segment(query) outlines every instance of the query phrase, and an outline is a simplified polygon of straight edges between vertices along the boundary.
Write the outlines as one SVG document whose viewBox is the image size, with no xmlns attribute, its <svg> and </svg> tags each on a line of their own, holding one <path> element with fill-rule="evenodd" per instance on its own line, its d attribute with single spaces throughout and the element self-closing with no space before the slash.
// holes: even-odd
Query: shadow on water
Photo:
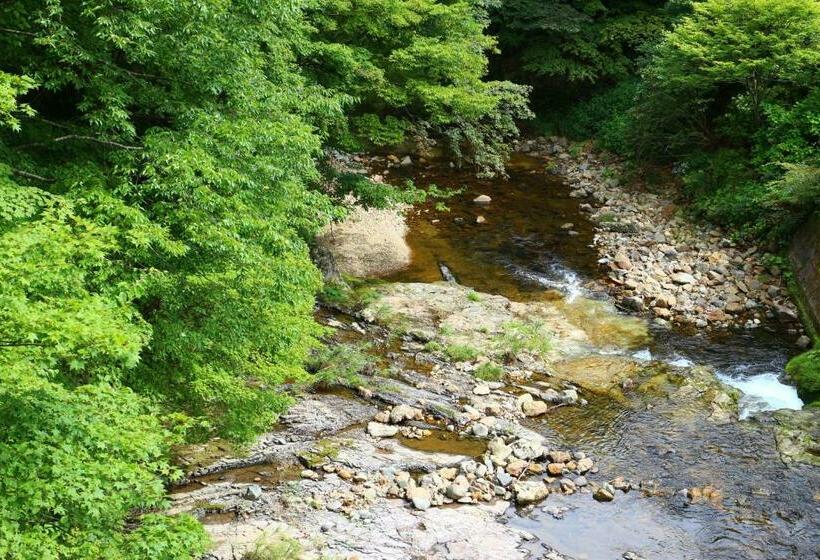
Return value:
<svg viewBox="0 0 820 560">
<path fill-rule="evenodd" d="M 622 476 L 635 481 L 655 481 L 662 490 L 651 497 L 620 493 L 614 502 L 601 504 L 586 496 L 553 496 L 531 511 L 510 510 L 510 523 L 538 536 L 540 542 L 572 557 L 593 560 L 616 559 L 629 550 L 649 559 L 683 560 L 798 559 L 820 558 L 820 476 L 815 468 L 799 465 L 784 467 L 777 451 L 771 417 L 765 414 L 748 421 L 719 424 L 708 420 L 703 405 L 667 399 L 662 391 L 653 397 L 632 393 L 617 399 L 592 395 L 587 407 L 562 407 L 528 426 L 543 433 L 552 444 L 592 454 L 600 470 L 600 480 Z M 438 167 L 415 171 L 413 178 L 419 186 L 434 183 L 441 187 L 465 187 L 465 192 L 446 202 L 452 212 L 438 212 L 432 202 L 410 217 L 408 241 L 413 251 L 413 263 L 389 280 L 425 282 L 440 281 L 439 263 L 445 262 L 461 283 L 484 292 L 500 294 L 519 301 L 554 300 L 571 320 L 588 331 L 595 345 L 604 348 L 616 332 L 628 340 L 631 333 L 618 326 L 609 304 L 588 303 L 577 295 L 606 300 L 599 294 L 587 294 L 583 285 L 599 277 L 596 251 L 592 248 L 593 226 L 579 210 L 579 201 L 570 197 L 568 187 L 545 172 L 540 160 L 520 159 L 514 162 L 508 180 L 477 180 L 466 173 Z M 775 379 L 763 391 L 790 389 L 777 381 L 789 356 L 792 337 L 775 324 L 750 332 L 706 336 L 653 328 L 651 339 L 623 351 L 649 364 L 652 359 L 683 367 L 698 363 L 713 366 L 723 381 L 761 380 L 765 374 Z M 679 491 L 708 485 L 716 487 L 722 496 L 718 503 L 692 503 Z M 543 509 L 563 505 L 570 508 L 559 521 Z M 489 206 L 477 206 L 471 201 L 481 193 L 493 197 Z M 475 223 L 478 215 L 485 216 L 485 223 Z M 577 235 L 569 235 L 567 223 Z M 755 402 L 745 404 L 754 411 Z"/>
</svg>

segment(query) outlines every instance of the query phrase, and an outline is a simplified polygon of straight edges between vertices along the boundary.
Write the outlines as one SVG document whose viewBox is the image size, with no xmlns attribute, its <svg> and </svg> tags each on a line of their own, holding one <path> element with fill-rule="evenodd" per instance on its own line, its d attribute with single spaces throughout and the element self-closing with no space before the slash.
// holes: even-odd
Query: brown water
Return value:
<svg viewBox="0 0 820 560">
<path fill-rule="evenodd" d="M 479 457 L 484 454 L 487 448 L 487 441 L 465 437 L 459 437 L 453 433 L 441 430 L 437 430 L 430 436 L 424 437 L 420 439 L 397 436 L 398 441 L 404 446 L 415 450 L 430 453 L 440 453 L 461 455 L 473 458 Z"/>
<path fill-rule="evenodd" d="M 599 503 L 586 496 L 552 497 L 531 512 L 509 511 L 509 522 L 538 536 L 533 553 L 549 546 L 575 559 L 617 559 L 630 550 L 650 559 L 820 559 L 820 474 L 817 469 L 800 465 L 788 467 L 779 461 L 770 418 L 765 413 L 753 420 L 719 425 L 707 420 L 701 408 L 669 401 L 663 396 L 631 393 L 621 398 L 591 397 L 589 406 L 556 408 L 543 420 L 529 424 L 557 446 L 590 453 L 602 470 L 599 479 L 623 476 L 636 481 L 653 480 L 659 485 L 659 495 L 644 498 L 634 491 L 609 503 Z M 604 295 L 587 290 L 599 276 L 592 240 L 593 227 L 578 209 L 579 201 L 570 197 L 568 188 L 545 172 L 539 160 L 523 158 L 513 161 L 509 180 L 477 180 L 468 174 L 439 166 L 413 172 L 415 183 L 466 189 L 462 194 L 446 202 L 451 212 L 440 212 L 432 202 L 411 215 L 408 239 L 414 254 L 412 265 L 389 280 L 429 282 L 442 280 L 439 265 L 444 262 L 461 284 L 518 300 L 549 299 L 564 307 L 569 317 L 591 332 L 594 344 L 605 346 L 619 319 Z M 711 365 L 726 377 L 781 373 L 793 338 L 774 324 L 758 331 L 699 337 L 655 328 L 639 357 Z M 717 486 L 724 498 L 718 503 L 690 503 L 679 490 L 707 485 Z M 542 509 L 557 505 L 572 508 L 558 521 Z M 474 205 L 472 199 L 483 193 L 493 198 L 489 206 Z M 563 225 L 569 223 L 579 235 L 569 235 Z M 475 223 L 479 214 L 487 221 Z"/>
</svg>

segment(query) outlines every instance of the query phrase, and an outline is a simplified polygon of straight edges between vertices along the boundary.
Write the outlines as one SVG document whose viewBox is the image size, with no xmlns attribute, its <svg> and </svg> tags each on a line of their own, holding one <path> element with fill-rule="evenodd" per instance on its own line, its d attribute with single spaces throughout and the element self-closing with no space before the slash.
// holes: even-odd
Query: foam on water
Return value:
<svg viewBox="0 0 820 560">
<path fill-rule="evenodd" d="M 509 266 L 514 275 L 525 280 L 546 288 L 560 290 L 565 296 L 567 301 L 571 302 L 585 293 L 583 288 L 581 279 L 579 275 L 573 271 L 563 266 L 556 264 L 552 264 L 548 274 L 516 266 Z"/>
<path fill-rule="evenodd" d="M 799 410 L 804 406 L 796 391 L 795 387 L 782 383 L 775 373 L 766 373 L 750 376 L 734 376 L 718 373 L 718 377 L 725 383 L 742 391 L 743 395 L 740 401 L 740 418 L 744 419 L 759 412 L 770 410 L 787 409 Z"/>
</svg>

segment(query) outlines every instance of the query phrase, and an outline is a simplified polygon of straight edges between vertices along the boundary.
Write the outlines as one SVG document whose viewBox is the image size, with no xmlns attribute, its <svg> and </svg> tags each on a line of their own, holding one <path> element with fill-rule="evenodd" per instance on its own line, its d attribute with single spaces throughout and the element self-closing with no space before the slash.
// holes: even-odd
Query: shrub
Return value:
<svg viewBox="0 0 820 560">
<path fill-rule="evenodd" d="M 499 381 L 503 378 L 504 372 L 502 367 L 492 362 L 484 362 L 478 366 L 475 371 L 475 377 L 482 380 L 489 381 Z"/>
</svg>

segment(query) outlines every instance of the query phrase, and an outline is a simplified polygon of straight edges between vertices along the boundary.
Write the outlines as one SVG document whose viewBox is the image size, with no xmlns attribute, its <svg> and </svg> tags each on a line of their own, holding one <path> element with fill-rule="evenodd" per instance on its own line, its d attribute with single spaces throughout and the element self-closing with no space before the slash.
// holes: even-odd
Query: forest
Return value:
<svg viewBox="0 0 820 560">
<path fill-rule="evenodd" d="M 514 142 L 522 134 L 559 135 L 595 144 L 625 160 L 637 175 L 669 170 L 693 219 L 721 223 L 741 239 L 782 252 L 796 228 L 820 208 L 820 1 L 803 0 L 10 0 L 0 15 L 0 483 L 0 558 L 9 560 L 194 559 L 209 548 L 201 523 L 187 515 L 168 515 L 168 484 L 182 476 L 172 457 L 174 446 L 218 436 L 241 444 L 268 430 L 301 390 L 313 383 L 304 365 L 325 332 L 312 315 L 323 278 L 311 260 L 311 241 L 324 225 L 343 218 L 345 189 L 329 189 L 328 150 L 362 152 L 438 145 L 463 166 L 485 176 L 502 174 Z M 818 359 L 804 357 L 806 382 L 820 392 Z M 403 194 L 391 191 L 378 199 L 386 205 Z M 352 192 L 373 187 L 352 182 Z"/>
</svg>

